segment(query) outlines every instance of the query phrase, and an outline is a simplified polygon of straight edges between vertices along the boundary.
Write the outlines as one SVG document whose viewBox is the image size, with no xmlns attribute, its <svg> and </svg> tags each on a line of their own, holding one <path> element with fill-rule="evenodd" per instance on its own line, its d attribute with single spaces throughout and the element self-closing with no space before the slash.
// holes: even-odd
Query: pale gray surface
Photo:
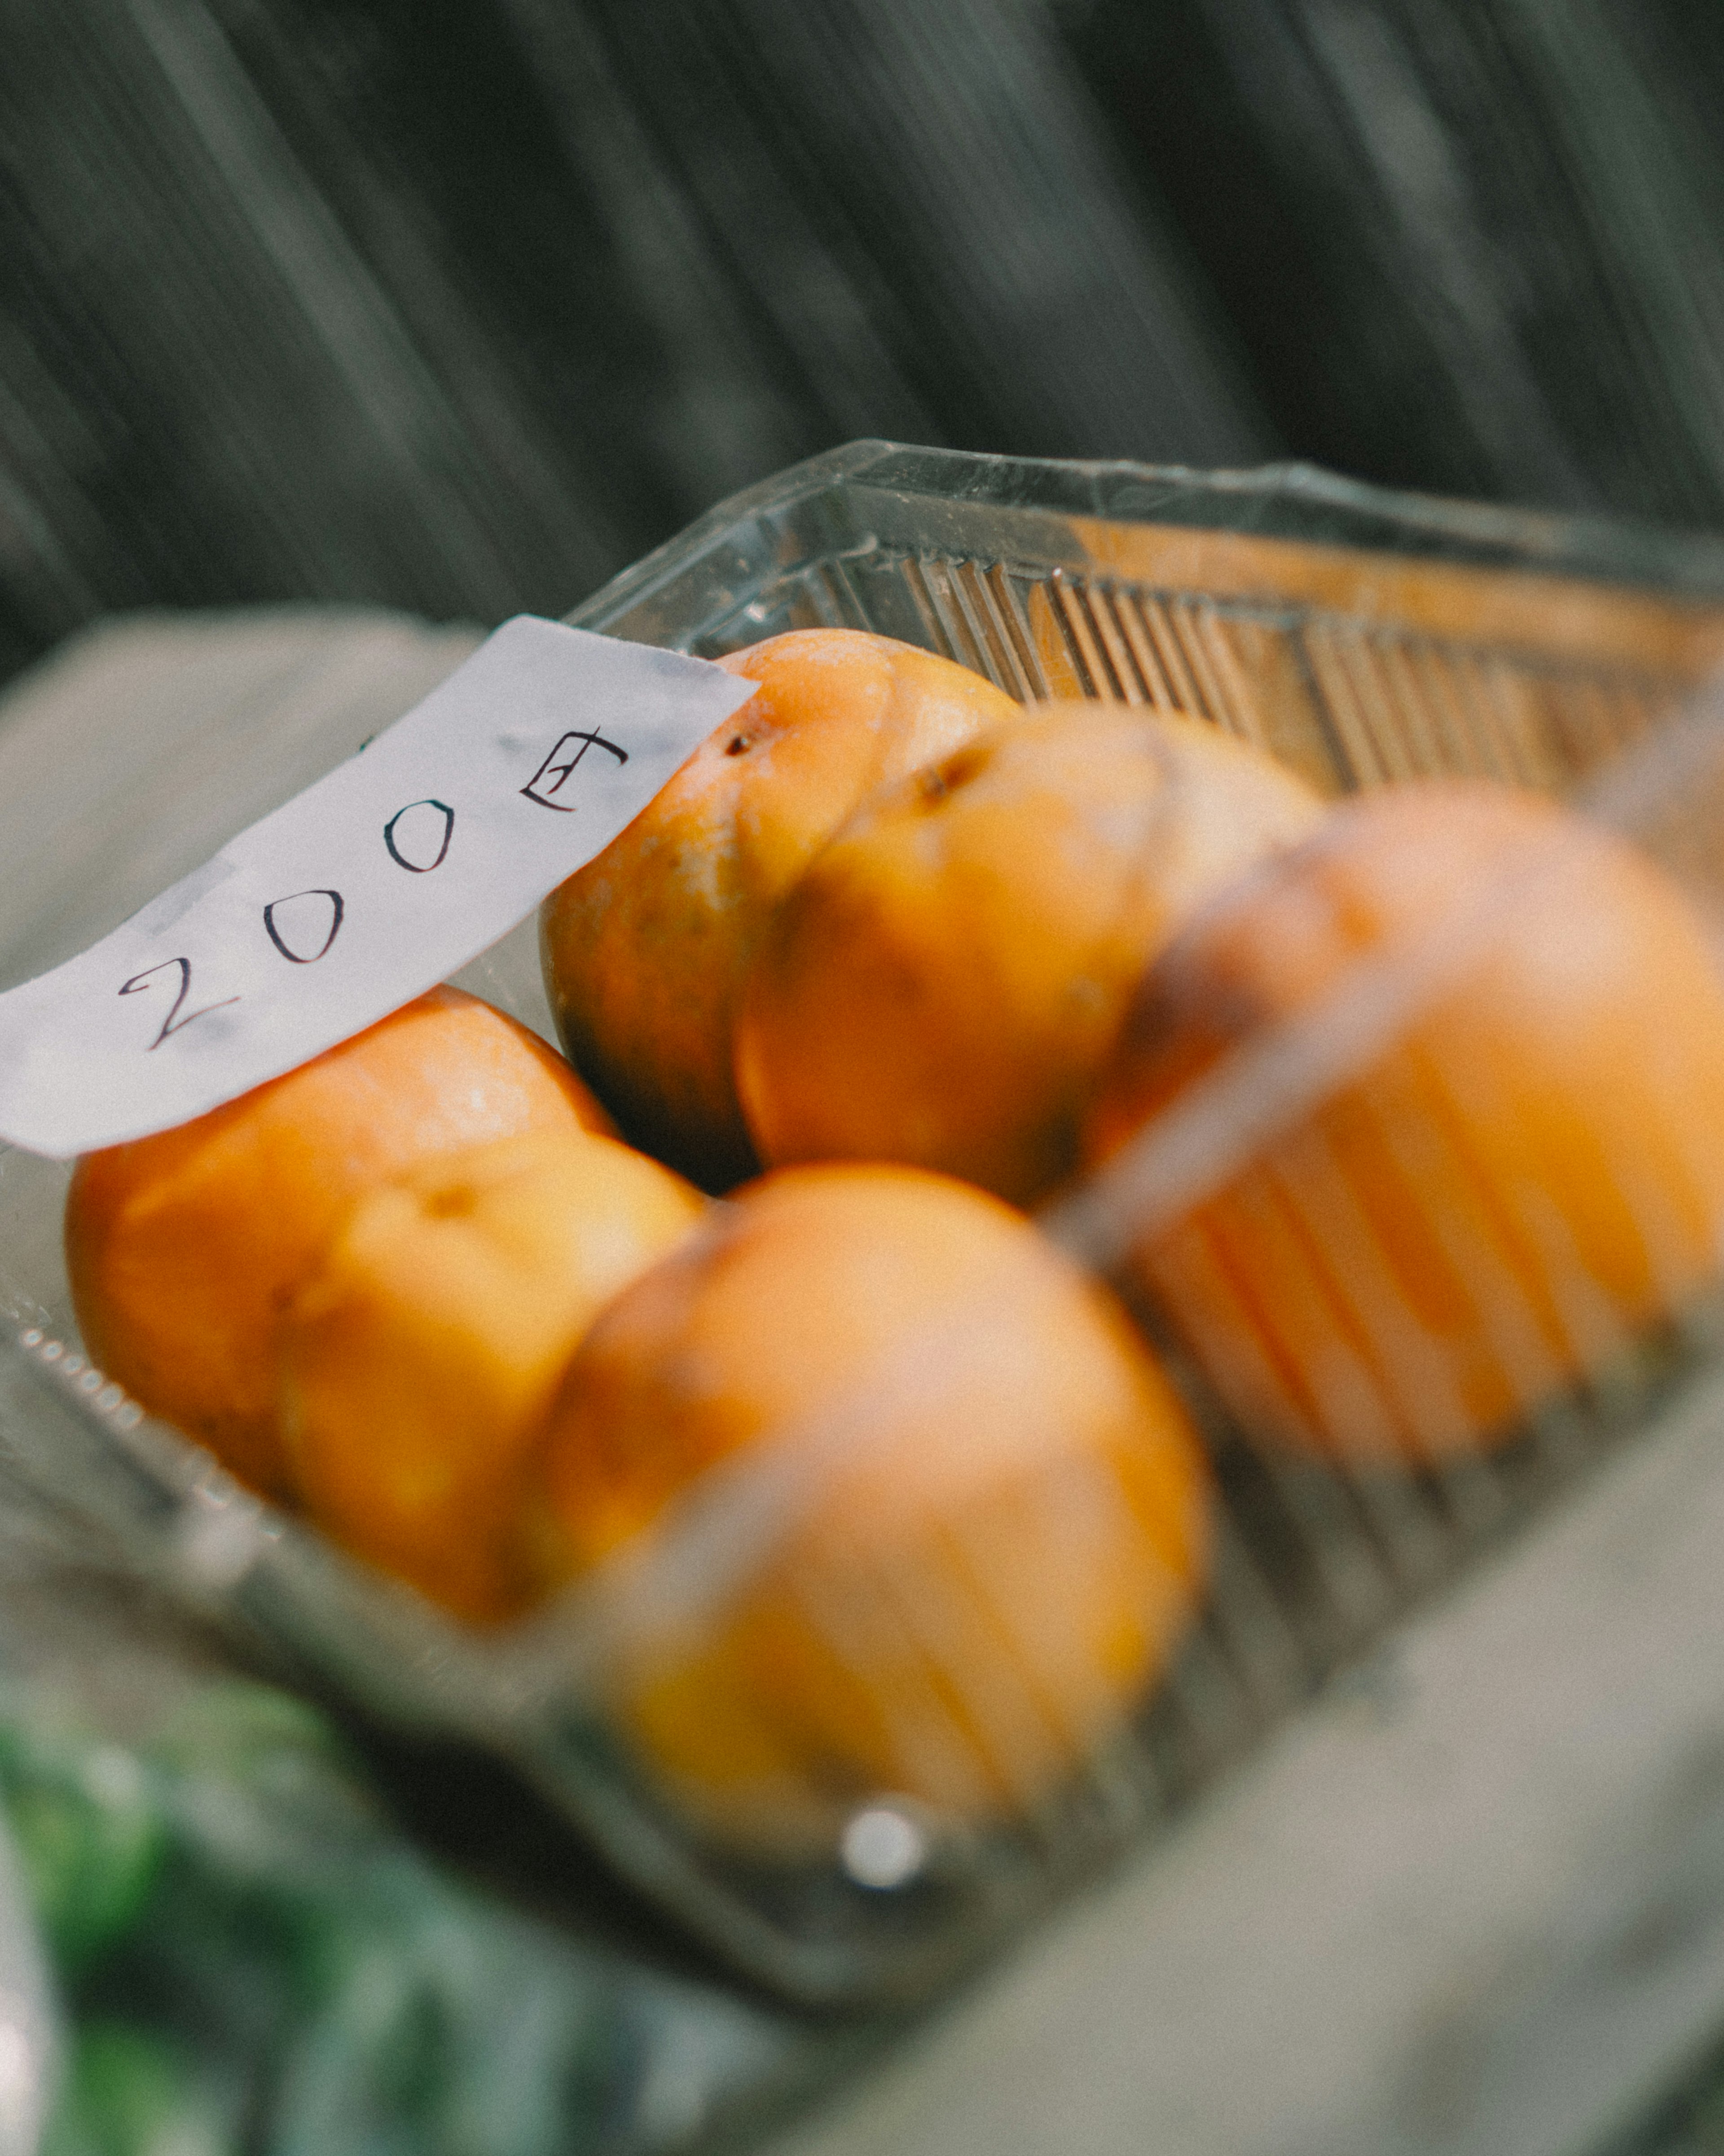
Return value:
<svg viewBox="0 0 1724 2156">
<path fill-rule="evenodd" d="M 8 965 L 0 971 L 0 989 L 71 957 L 126 917 L 139 881 L 137 831 L 148 833 L 157 888 L 164 888 L 212 855 L 238 831 L 322 775 L 336 752 L 351 751 L 413 706 L 477 648 L 482 632 L 464 623 L 435 627 L 370 608 L 282 608 L 115 618 L 73 638 L 0 695 L 0 833 L 3 831 Z M 531 919 L 454 978 L 461 985 L 523 1011 L 548 1039 L 553 1029 L 540 984 L 536 925 Z M 117 738 L 142 733 L 158 743 L 162 786 L 140 794 L 132 759 L 110 753 Z M 185 743 L 202 741 L 204 782 L 189 795 L 181 780 Z M 103 839 L 126 838 L 111 891 L 101 874 Z M 257 756 L 259 715 L 267 713 L 268 760 Z M 4 803 L 28 803 L 28 814 L 6 814 Z"/>
<path fill-rule="evenodd" d="M 69 958 L 125 918 L 141 882 L 162 890 L 210 857 L 238 831 L 303 788 L 330 767 L 331 739 L 347 752 L 409 709 L 476 648 L 480 632 L 466 626 L 439 629 L 372 609 L 326 607 L 114 619 L 71 639 L 0 696 L 0 803 L 14 804 L 3 820 L 8 967 L 2 988 Z M 156 743 L 161 784 L 139 789 L 135 757 L 115 750 L 140 735 Z M 189 791 L 183 782 L 185 746 L 199 742 L 200 782 Z M 109 844 L 123 855 L 112 891 L 102 874 Z M 268 757 L 258 754 L 259 716 L 265 713 Z"/>
<path fill-rule="evenodd" d="M 1292 1727 L 1165 1844 L 1053 1924 L 829 2114 L 772 2144 L 776 2156 L 1579 2156 L 1636 2114 L 1714 2033 L 1724 2008 L 1724 1378 L 1716 1377 Z"/>
<path fill-rule="evenodd" d="M 0 2156 L 33 2156 L 59 2082 L 63 2036 L 46 1958 L 37 1935 L 22 1867 L 9 1831 L 0 1825 Z"/>
</svg>

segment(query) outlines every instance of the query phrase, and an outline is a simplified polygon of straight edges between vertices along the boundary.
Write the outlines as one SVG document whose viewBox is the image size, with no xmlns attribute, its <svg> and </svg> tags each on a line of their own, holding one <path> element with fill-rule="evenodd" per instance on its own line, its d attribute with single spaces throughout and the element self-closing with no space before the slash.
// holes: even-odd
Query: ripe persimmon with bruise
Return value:
<svg viewBox="0 0 1724 2156">
<path fill-rule="evenodd" d="M 445 1156 L 361 1198 L 285 1317 L 281 1346 L 283 1434 L 299 1496 L 309 1515 L 348 1548 L 469 1619 L 488 1622 L 516 1614 L 531 1597 L 514 1553 L 525 1457 L 579 1339 L 604 1303 L 697 1224 L 706 1202 L 670 1170 L 608 1137 L 541 1131 Z"/>
<path fill-rule="evenodd" d="M 1309 833 L 1323 811 L 1319 796 L 1270 758 L 1203 723 L 1120 706 L 1044 706 L 871 798 L 820 851 L 779 910 L 748 980 L 737 1026 L 737 1086 L 758 1151 L 772 1164 L 842 1157 L 899 1160 L 963 1176 L 1018 1204 L 1029 1204 L 1076 1167 L 1078 1117 L 1142 970 L 1195 906 L 1229 876 Z"/>
<path fill-rule="evenodd" d="M 814 629 L 783 634 L 719 662 L 759 685 L 756 695 L 699 749 L 621 834 L 546 901 L 540 921 L 546 986 L 568 1054 L 617 1117 L 625 1136 L 711 1190 L 727 1188 L 756 1167 L 732 1082 L 732 1023 L 741 983 L 771 911 L 819 845 L 873 788 L 947 752 L 1018 707 L 979 675 L 917 649 L 859 630 Z"/>
<path fill-rule="evenodd" d="M 1155 1682 L 1190 1620 L 1207 1567 L 1208 1471 L 1176 1395 L 1106 1293 L 1007 1205 L 957 1181 L 898 1167 L 844 1165 L 781 1171 L 744 1188 L 707 1226 L 622 1292 L 587 1332 L 552 1410 L 542 1462 L 544 1560 L 562 1577 L 603 1574 L 638 1589 L 609 1682 L 617 1720 L 694 1816 L 742 1842 L 817 1845 L 858 1802 L 893 1791 L 950 1816 L 978 1817 L 1026 1806 L 1083 1765 Z"/>
<path fill-rule="evenodd" d="M 352 1203 L 380 1180 L 461 1147 L 529 1132 L 609 1131 L 609 1120 L 562 1059 L 514 1020 L 461 991 L 442 987 L 289 1073 L 183 1125 L 81 1158 L 66 1200 L 65 1245 L 75 1313 L 92 1359 L 144 1405 L 209 1447 L 234 1472 L 260 1490 L 279 1495 L 290 1486 L 277 1428 L 277 1333 L 282 1315 Z"/>
<path fill-rule="evenodd" d="M 1718 1272 L 1724 1224 L 1724 991 L 1706 929 L 1673 880 L 1624 840 L 1536 796 L 1480 783 L 1430 783 L 1379 789 L 1339 808 L 1316 837 L 1219 897 L 1147 975 L 1088 1120 L 1086 1152 L 1097 1167 L 1172 1112 L 1227 1058 L 1275 1043 L 1285 1087 L 1304 1063 L 1315 1070 L 1189 1208 L 1140 1236 L 1134 1263 L 1244 1427 L 1274 1443 L 1351 1464 L 1432 1463 L 1511 1436 L 1546 1399 L 1606 1367 L 1647 1325 L 1674 1313 Z M 1131 1163 L 1120 1163 L 1116 1186 L 1128 1204 Z"/>
</svg>

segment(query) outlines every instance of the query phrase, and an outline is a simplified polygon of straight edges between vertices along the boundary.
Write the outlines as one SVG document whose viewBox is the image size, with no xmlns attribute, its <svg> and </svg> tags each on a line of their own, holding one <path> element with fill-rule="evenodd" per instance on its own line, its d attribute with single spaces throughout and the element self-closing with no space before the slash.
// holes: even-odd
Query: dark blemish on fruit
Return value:
<svg viewBox="0 0 1724 2156">
<path fill-rule="evenodd" d="M 745 752 L 752 744 L 747 737 L 740 734 L 732 737 L 726 746 L 725 752 L 727 756 L 736 756 Z"/>
<path fill-rule="evenodd" d="M 937 799 L 964 786 L 985 771 L 988 760 L 985 752 L 967 748 L 946 759 L 943 763 L 928 773 L 924 780 L 924 797 L 931 800 Z"/>
</svg>

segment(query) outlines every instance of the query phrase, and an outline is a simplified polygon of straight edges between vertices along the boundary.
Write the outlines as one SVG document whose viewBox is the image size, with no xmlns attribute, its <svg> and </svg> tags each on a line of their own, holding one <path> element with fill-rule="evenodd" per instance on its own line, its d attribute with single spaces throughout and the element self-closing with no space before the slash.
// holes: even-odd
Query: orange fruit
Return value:
<svg viewBox="0 0 1724 2156">
<path fill-rule="evenodd" d="M 562 1058 L 512 1019 L 461 991 L 439 988 L 300 1067 L 180 1127 L 83 1157 L 73 1173 L 65 1214 L 66 1254 L 75 1312 L 91 1358 L 146 1408 L 186 1430 L 254 1487 L 280 1493 L 287 1484 L 276 1422 L 276 1332 L 282 1314 L 354 1200 L 384 1177 L 468 1144 L 524 1132 L 608 1130 L 608 1120 Z"/>
<path fill-rule="evenodd" d="M 546 986 L 569 1055 L 616 1116 L 626 1136 L 711 1190 L 728 1188 L 757 1166 L 733 1089 L 731 1030 L 736 993 L 770 911 L 820 844 L 873 787 L 941 754 L 1018 708 L 983 676 L 917 649 L 859 631 L 812 629 L 777 636 L 720 663 L 761 685 L 756 695 L 703 745 L 616 840 L 546 900 L 540 919 Z"/>
<path fill-rule="evenodd" d="M 544 1129 L 444 1156 L 361 1197 L 287 1313 L 281 1341 L 283 1433 L 300 1500 L 312 1518 L 347 1547 L 467 1618 L 485 1622 L 516 1613 L 530 1596 L 511 1550 L 526 1451 L 584 1330 L 610 1296 L 695 1225 L 706 1203 L 670 1170 L 609 1138 Z"/>
<path fill-rule="evenodd" d="M 1218 898 L 1145 978 L 1088 1119 L 1087 1154 L 1099 1164 L 1189 1096 L 1228 1055 L 1299 1024 L 1317 1046 L 1355 1040 L 1340 1075 L 1289 1101 L 1183 1216 L 1141 1236 L 1134 1263 L 1244 1426 L 1306 1454 L 1360 1464 L 1437 1462 L 1511 1436 L 1547 1397 L 1608 1365 L 1648 1324 L 1675 1312 L 1717 1272 L 1724 1222 L 1724 997 L 1707 930 L 1665 872 L 1621 839 L 1535 796 L 1485 783 L 1434 783 L 1381 789 L 1341 807 L 1314 839 Z"/>
<path fill-rule="evenodd" d="M 772 1164 L 844 1157 L 900 1160 L 966 1177 L 1018 1204 L 1030 1203 L 1075 1168 L 1080 1109 L 1142 968 L 1197 904 L 1230 875 L 1309 832 L 1322 812 L 1317 795 L 1270 758 L 1201 722 L 1113 707 L 1066 704 L 1022 716 L 872 798 L 822 850 L 779 910 L 747 983 L 737 1025 L 737 1086 L 759 1153 Z"/>
<path fill-rule="evenodd" d="M 1178 1399 L 1104 1291 L 999 1200 L 952 1180 L 894 1166 L 841 1165 L 769 1174 L 617 1297 L 587 1332 L 552 1414 L 542 1462 L 546 1543 L 565 1576 L 608 1568 L 629 1594 L 609 1695 L 618 1722 L 684 1806 L 722 1835 L 780 1849 L 831 1834 L 847 1810 L 882 1792 L 972 1818 L 1031 1804 L 1085 1763 L 1155 1681 L 1191 1616 L 1206 1564 L 1207 1471 Z"/>
</svg>

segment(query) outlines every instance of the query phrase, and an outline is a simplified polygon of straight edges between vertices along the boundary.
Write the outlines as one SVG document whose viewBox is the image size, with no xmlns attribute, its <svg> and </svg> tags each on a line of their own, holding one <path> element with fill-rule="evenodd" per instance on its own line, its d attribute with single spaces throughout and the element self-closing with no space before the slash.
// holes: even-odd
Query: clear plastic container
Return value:
<svg viewBox="0 0 1724 2156">
<path fill-rule="evenodd" d="M 780 1846 L 739 1844 L 678 1801 L 607 1708 L 623 1672 L 662 1635 L 708 1621 L 772 1563 L 817 1486 L 825 1430 L 789 1433 L 762 1466 L 698 1494 L 647 1563 L 602 1575 L 566 1602 L 500 1635 L 469 1631 L 258 1500 L 85 1364 L 73 1327 L 59 1243 L 65 1170 L 13 1152 L 0 1155 L 0 1290 L 12 1334 L 0 1343 L 0 1435 L 23 1472 L 187 1599 L 262 1639 L 315 1681 L 398 1729 L 482 1745 L 509 1760 L 623 1872 L 748 1974 L 803 2003 L 891 1999 L 920 1994 L 1173 1812 L 1416 1599 L 1573 1476 L 1713 1352 L 1713 1298 L 1683 1293 L 1651 1322 L 1612 1306 L 1608 1289 L 1535 1221 L 1537 1272 L 1488 1279 L 1489 1243 L 1441 1219 L 1429 1224 L 1486 1304 L 1516 1408 L 1510 1440 L 1397 1457 L 1261 1442 L 1252 1391 L 1152 1293 L 1144 1315 L 1190 1394 L 1212 1456 L 1217 1495 L 1203 1606 L 1162 1681 L 1033 1799 L 942 1818 L 887 1789 L 841 1791 L 811 1776 L 807 1830 Z M 1244 475 L 1031 463 L 860 444 L 813 460 L 724 506 L 577 610 L 578 625 L 714 655 L 790 627 L 848 623 L 944 651 L 1023 698 L 1082 695 L 1192 713 L 1267 747 L 1332 794 L 1422 773 L 1489 775 L 1569 798 L 1660 856 L 1716 924 L 1724 843 L 1724 774 L 1707 684 L 1724 659 L 1724 547 L 1639 531 L 1392 496 L 1296 467 Z M 1382 1261 L 1333 1163 L 1297 1136 L 1445 994 L 1559 871 L 1532 855 L 1474 891 L 1443 936 L 1234 1055 L 1096 1179 L 1043 1216 L 1046 1232 L 1104 1275 L 1148 1240 L 1160 1247 L 1247 1172 L 1270 1174 L 1299 1235 L 1352 1253 L 1334 1293 Z M 825 1642 L 838 1655 L 889 1604 L 935 1679 L 917 1709 L 932 1743 L 956 1696 L 1003 1747 L 1048 1686 L 988 1609 L 906 1608 L 906 1579 L 848 1582 L 853 1607 Z M 38 897 L 0 967 L 14 979 L 111 924 L 167 882 L 159 834 L 141 823 L 133 844 L 104 831 L 100 860 L 58 864 L 67 902 Z M 237 735 L 219 820 L 236 829 L 351 747 L 332 717 L 327 742 L 296 742 L 288 760 Z M 914 1341 L 839 1418 L 851 1446 L 962 1341 L 962 1316 Z M 528 924 L 462 978 L 542 1029 L 546 1023 Z M 1516 1328 L 1556 1324 L 1573 1354 L 1515 1361 Z M 1394 1132 L 1403 1151 L 1449 1142 L 1412 1110 Z M 1461 1383 L 1427 1340 L 1424 1383 Z M 151 783 L 172 792 L 156 747 Z M 1119 1503 L 1104 1480 L 1083 1502 Z"/>
</svg>

